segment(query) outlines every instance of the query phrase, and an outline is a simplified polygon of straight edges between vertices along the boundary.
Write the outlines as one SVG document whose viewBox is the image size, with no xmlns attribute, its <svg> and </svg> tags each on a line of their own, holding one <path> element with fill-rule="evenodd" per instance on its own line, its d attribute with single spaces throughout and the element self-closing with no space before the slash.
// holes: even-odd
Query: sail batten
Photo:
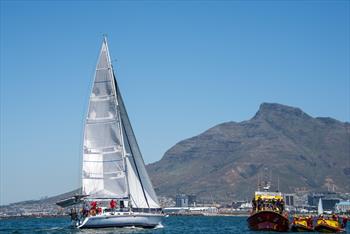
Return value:
<svg viewBox="0 0 350 234">
<path fill-rule="evenodd" d="M 133 208 L 159 208 L 158 201 L 152 185 L 147 173 L 144 162 L 128 117 L 115 77 L 111 63 L 107 43 L 104 39 L 96 67 L 93 85 L 89 101 L 89 108 L 85 123 L 83 149 L 83 184 L 82 189 L 84 195 L 88 195 L 95 198 L 122 198 L 129 197 Z"/>
</svg>

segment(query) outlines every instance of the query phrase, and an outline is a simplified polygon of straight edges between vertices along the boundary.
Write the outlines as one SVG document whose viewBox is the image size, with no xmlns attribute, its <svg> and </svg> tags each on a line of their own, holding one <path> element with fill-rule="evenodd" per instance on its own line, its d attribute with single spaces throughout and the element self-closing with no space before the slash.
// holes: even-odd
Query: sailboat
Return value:
<svg viewBox="0 0 350 234">
<path fill-rule="evenodd" d="M 336 215 L 334 214 L 330 217 L 325 216 L 324 213 L 322 204 L 322 200 L 320 197 L 318 207 L 318 216 L 315 227 L 315 231 L 329 233 L 345 232 L 345 225 L 343 226 L 340 222 L 340 218 Z"/>
<path fill-rule="evenodd" d="M 104 38 L 96 68 L 93 85 L 89 101 L 89 106 L 84 128 L 82 178 L 82 193 L 57 205 L 82 203 L 81 212 L 73 208 L 72 221 L 76 227 L 81 228 L 127 227 L 129 226 L 147 228 L 153 228 L 161 224 L 163 216 L 157 197 L 149 177 L 126 110 L 111 62 L 108 46 L 106 37 Z"/>
<path fill-rule="evenodd" d="M 323 199 L 319 198 L 318 209 L 318 213 L 319 217 L 321 214 L 322 216 L 324 212 L 323 209 L 322 200 Z"/>
</svg>

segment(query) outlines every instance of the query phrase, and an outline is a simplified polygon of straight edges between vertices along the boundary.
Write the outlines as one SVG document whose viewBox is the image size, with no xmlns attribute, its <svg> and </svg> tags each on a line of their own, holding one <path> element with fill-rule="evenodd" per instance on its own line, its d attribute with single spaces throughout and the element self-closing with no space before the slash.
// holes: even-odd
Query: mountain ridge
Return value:
<svg viewBox="0 0 350 234">
<path fill-rule="evenodd" d="M 173 196 L 178 192 L 193 193 L 204 199 L 215 198 L 225 200 L 236 198 L 250 197 L 256 187 L 258 178 L 267 166 L 281 181 L 281 188 L 287 192 L 291 192 L 299 188 L 305 188 L 311 191 L 324 189 L 328 186 L 334 186 L 340 191 L 350 191 L 350 187 L 344 182 L 349 179 L 350 163 L 349 157 L 350 151 L 350 124 L 327 117 L 320 117 L 314 118 L 304 112 L 299 108 L 292 107 L 276 103 L 263 103 L 255 115 L 249 120 L 238 122 L 226 122 L 215 126 L 198 135 L 179 142 L 169 149 L 160 160 L 147 166 L 151 178 L 158 194 L 166 196 Z M 344 165 L 337 161 L 346 161 Z M 321 168 L 323 172 L 316 172 Z M 338 175 L 333 171 L 340 171 Z"/>
<path fill-rule="evenodd" d="M 249 199 L 257 186 L 259 175 L 260 179 L 266 166 L 275 175 L 272 182 L 276 183 L 279 177 L 282 192 L 290 192 L 297 188 L 305 188 L 311 191 L 323 191 L 334 185 L 337 191 L 344 192 L 350 192 L 350 186 L 347 182 L 350 178 L 350 123 L 341 121 L 328 117 L 312 117 L 304 112 L 299 108 L 292 107 L 275 103 L 262 103 L 257 112 L 251 119 L 239 122 L 230 121 L 218 124 L 195 136 L 180 141 L 168 150 L 160 160 L 146 166 L 158 196 L 174 197 L 176 193 L 196 193 L 201 200 L 230 202 L 234 199 Z M 45 209 L 49 211 L 57 209 L 56 202 L 80 192 L 78 189 L 66 193 L 39 200 L 22 201 L 0 206 L 3 210 L 12 207 L 28 207 L 40 205 L 42 211 L 42 204 L 49 204 Z M 334 160 L 327 160 L 327 155 L 332 157 L 337 151 L 341 157 Z M 271 157 L 271 153 L 276 154 L 276 149 L 284 158 Z M 305 171 L 305 167 L 293 167 L 300 164 L 304 164 L 310 169 Z M 330 151 L 324 143 L 325 142 L 334 147 Z M 212 160 L 212 156 L 221 155 L 226 156 Z M 200 162 L 204 159 L 209 160 L 201 164 L 193 164 L 193 162 Z M 267 165 L 265 161 L 275 160 L 272 165 Z M 309 141 L 315 134 L 319 139 Z M 322 173 L 315 173 L 320 165 Z M 297 179 L 290 180 L 291 174 Z M 345 163 L 336 162 L 343 159 Z M 292 163 L 286 164 L 285 160 Z M 255 160 L 261 158 L 266 160 Z"/>
</svg>

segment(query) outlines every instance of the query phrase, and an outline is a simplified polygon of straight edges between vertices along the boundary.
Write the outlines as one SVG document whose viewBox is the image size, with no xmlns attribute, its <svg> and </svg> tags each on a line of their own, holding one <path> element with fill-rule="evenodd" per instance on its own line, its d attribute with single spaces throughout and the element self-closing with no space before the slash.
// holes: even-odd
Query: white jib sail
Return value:
<svg viewBox="0 0 350 234">
<path fill-rule="evenodd" d="M 138 208 L 159 208 L 158 200 L 148 175 L 139 149 L 119 90 L 113 72 L 106 40 L 104 40 L 97 65 L 92 92 L 90 98 L 89 109 L 86 121 L 84 135 L 83 170 L 83 194 L 98 198 L 124 198 L 129 196 L 133 207 Z"/>
<path fill-rule="evenodd" d="M 126 158 L 127 166 L 127 173 L 131 200 L 133 207 L 144 208 L 160 208 L 158 200 L 150 179 L 146 170 L 144 162 L 139 148 L 132 128 L 128 117 L 122 97 L 119 90 L 117 85 L 117 93 L 118 101 L 124 136 L 124 141 L 125 149 L 127 153 L 128 157 Z"/>
</svg>

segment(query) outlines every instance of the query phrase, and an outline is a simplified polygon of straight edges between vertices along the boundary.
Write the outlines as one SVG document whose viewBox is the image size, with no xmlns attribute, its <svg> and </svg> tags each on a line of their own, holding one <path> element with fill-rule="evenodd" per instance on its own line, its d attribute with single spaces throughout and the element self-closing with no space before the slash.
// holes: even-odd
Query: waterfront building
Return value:
<svg viewBox="0 0 350 234">
<path fill-rule="evenodd" d="M 176 202 L 175 207 L 192 207 L 196 206 L 196 195 L 192 194 L 189 195 L 185 194 L 178 194 L 176 195 L 175 204 Z"/>
<path fill-rule="evenodd" d="M 335 208 L 336 212 L 346 213 L 350 213 L 350 201 L 341 201 L 335 205 Z"/>
<path fill-rule="evenodd" d="M 195 194 L 191 194 L 189 195 L 188 196 L 188 205 L 191 206 L 196 206 L 196 195 Z"/>
<path fill-rule="evenodd" d="M 324 210 L 333 211 L 335 210 L 335 205 L 340 202 L 340 199 L 338 198 L 338 194 L 333 192 L 327 192 L 325 193 L 315 193 L 309 194 L 308 199 L 308 205 L 315 207 L 317 207 L 319 199 L 322 199 L 322 205 Z"/>
<path fill-rule="evenodd" d="M 188 207 L 189 205 L 188 201 L 189 202 L 188 196 L 185 194 L 178 194 L 176 195 L 175 204 L 176 202 L 175 207 Z"/>
<path fill-rule="evenodd" d="M 284 194 L 284 197 L 285 205 L 290 206 L 294 206 L 295 196 L 295 194 Z"/>
</svg>

